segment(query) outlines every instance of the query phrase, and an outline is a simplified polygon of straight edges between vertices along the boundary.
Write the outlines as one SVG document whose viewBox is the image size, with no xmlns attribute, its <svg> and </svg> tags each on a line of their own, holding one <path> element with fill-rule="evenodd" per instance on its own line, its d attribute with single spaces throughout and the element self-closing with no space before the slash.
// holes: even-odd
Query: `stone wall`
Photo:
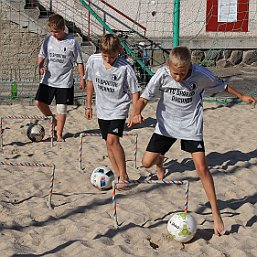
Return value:
<svg viewBox="0 0 257 257">
<path fill-rule="evenodd" d="M 257 49 L 252 49 L 248 50 L 242 49 L 233 49 L 235 50 L 227 49 L 214 50 L 198 49 L 192 49 L 192 63 L 199 64 L 208 67 L 216 66 L 225 68 L 234 66 L 238 65 L 251 66 L 257 67 Z M 161 50 L 155 50 L 151 53 L 153 56 L 153 66 L 157 66 L 162 63 L 165 63 L 169 55 Z"/>
<path fill-rule="evenodd" d="M 200 64 L 204 66 L 210 67 L 212 66 L 225 67 L 223 68 L 234 66 L 239 64 L 244 65 L 246 65 L 257 66 L 257 49 L 249 50 L 242 50 L 238 49 L 232 50 L 201 50 L 197 49 L 199 50 L 192 50 L 192 62 L 195 63 Z"/>
</svg>

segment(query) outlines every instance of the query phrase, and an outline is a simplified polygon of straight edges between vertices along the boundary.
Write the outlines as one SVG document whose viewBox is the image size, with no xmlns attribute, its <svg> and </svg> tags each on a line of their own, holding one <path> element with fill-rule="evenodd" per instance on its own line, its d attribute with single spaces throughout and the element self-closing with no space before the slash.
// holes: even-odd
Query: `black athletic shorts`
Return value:
<svg viewBox="0 0 257 257">
<path fill-rule="evenodd" d="M 146 151 L 157 153 L 162 153 L 160 154 L 164 155 L 176 141 L 178 139 L 174 138 L 168 137 L 154 133 L 151 138 L 146 149 Z M 191 153 L 198 152 L 205 152 L 204 142 L 203 141 L 199 141 L 187 140 L 181 139 L 181 150 Z"/>
<path fill-rule="evenodd" d="M 37 100 L 46 104 L 49 105 L 52 103 L 53 98 L 55 98 L 56 104 L 62 104 L 73 105 L 74 93 L 74 86 L 73 86 L 70 88 L 59 88 L 51 87 L 47 85 L 40 83 L 38 90 L 36 94 L 35 100 Z"/>
<path fill-rule="evenodd" d="M 98 119 L 98 123 L 102 134 L 102 138 L 106 140 L 107 140 L 107 136 L 108 134 L 112 134 L 116 135 L 120 137 L 122 137 L 124 128 L 125 120 L 126 119 L 108 120 Z"/>
</svg>

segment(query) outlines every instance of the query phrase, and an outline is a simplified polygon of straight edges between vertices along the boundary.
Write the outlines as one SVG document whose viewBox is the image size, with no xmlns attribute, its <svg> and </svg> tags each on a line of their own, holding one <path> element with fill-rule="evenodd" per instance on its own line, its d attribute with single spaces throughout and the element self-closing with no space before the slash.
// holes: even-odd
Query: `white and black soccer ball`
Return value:
<svg viewBox="0 0 257 257">
<path fill-rule="evenodd" d="M 177 212 L 179 213 L 174 213 L 170 219 L 169 220 L 167 226 L 168 231 L 171 237 L 177 241 L 183 243 L 188 242 L 195 236 L 197 229 L 197 224 L 193 216 L 187 213 L 183 212 Z"/>
<path fill-rule="evenodd" d="M 42 141 L 43 137 L 44 139 L 45 134 L 45 130 L 43 126 L 39 124 L 32 124 L 28 127 L 27 131 L 27 135 L 29 139 L 33 142 L 38 142 Z"/>
<path fill-rule="evenodd" d="M 92 174 L 91 175 L 91 184 L 100 190 L 106 190 L 111 188 L 112 187 L 112 183 L 114 180 L 114 174 L 111 169 L 105 166 L 100 166 L 93 170 Z"/>
</svg>

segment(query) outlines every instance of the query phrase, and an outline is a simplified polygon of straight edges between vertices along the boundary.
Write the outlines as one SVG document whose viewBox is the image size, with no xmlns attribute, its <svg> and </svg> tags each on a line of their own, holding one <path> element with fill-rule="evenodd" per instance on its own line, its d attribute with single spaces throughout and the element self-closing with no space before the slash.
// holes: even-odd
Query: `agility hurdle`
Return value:
<svg viewBox="0 0 257 257">
<path fill-rule="evenodd" d="M 188 213 L 188 209 L 189 191 L 189 181 L 187 180 L 177 180 L 179 181 L 171 180 L 141 180 L 143 181 L 138 180 L 134 180 L 120 181 L 114 180 L 112 183 L 112 205 L 114 222 L 114 226 L 117 228 L 122 225 L 118 223 L 117 210 L 116 198 L 115 194 L 116 190 L 116 185 L 119 184 L 147 184 L 151 185 L 155 184 L 172 185 L 176 185 L 180 186 L 181 185 L 185 185 L 186 189 L 185 190 L 185 197 L 184 212 Z"/>
<path fill-rule="evenodd" d="M 31 116 L 24 115 L 14 116 L 16 115 L 13 115 L 9 116 L 1 116 L 0 119 L 0 146 L 2 151 L 3 149 L 3 131 L 4 133 L 3 126 L 3 120 L 6 119 L 32 119 L 41 120 L 45 120 L 49 119 L 50 120 L 51 134 L 51 146 L 53 146 L 54 128 L 54 117 L 52 116 L 39 116 L 35 115 Z"/>
<path fill-rule="evenodd" d="M 100 133 L 80 133 L 80 139 L 79 156 L 79 167 L 78 167 L 80 172 L 83 173 L 82 161 L 83 149 L 83 137 L 92 136 L 96 136 L 98 137 L 103 135 Z M 127 137 L 131 136 L 134 137 L 134 146 L 133 150 L 134 158 L 134 165 L 136 169 L 137 167 L 137 146 L 138 134 L 135 134 L 125 133 L 122 135 Z"/>
<path fill-rule="evenodd" d="M 54 181 L 55 169 L 55 165 L 53 164 L 40 163 L 30 162 L 14 162 L 0 161 L 0 165 L 16 166 L 27 167 L 52 167 L 52 170 L 50 178 L 50 189 L 48 195 L 47 199 L 46 197 L 47 206 L 51 209 L 53 209 L 51 202 L 53 191 Z"/>
</svg>

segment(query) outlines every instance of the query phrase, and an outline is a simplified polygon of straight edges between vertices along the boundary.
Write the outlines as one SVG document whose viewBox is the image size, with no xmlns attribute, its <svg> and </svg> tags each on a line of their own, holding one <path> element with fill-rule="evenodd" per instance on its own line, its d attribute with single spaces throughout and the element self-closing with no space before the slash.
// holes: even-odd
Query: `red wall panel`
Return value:
<svg viewBox="0 0 257 257">
<path fill-rule="evenodd" d="M 206 31 L 209 32 L 225 31 L 242 32 L 248 32 L 249 7 L 249 0 L 238 0 L 238 5 L 237 22 L 218 22 L 218 0 L 207 0 L 206 19 Z"/>
</svg>

